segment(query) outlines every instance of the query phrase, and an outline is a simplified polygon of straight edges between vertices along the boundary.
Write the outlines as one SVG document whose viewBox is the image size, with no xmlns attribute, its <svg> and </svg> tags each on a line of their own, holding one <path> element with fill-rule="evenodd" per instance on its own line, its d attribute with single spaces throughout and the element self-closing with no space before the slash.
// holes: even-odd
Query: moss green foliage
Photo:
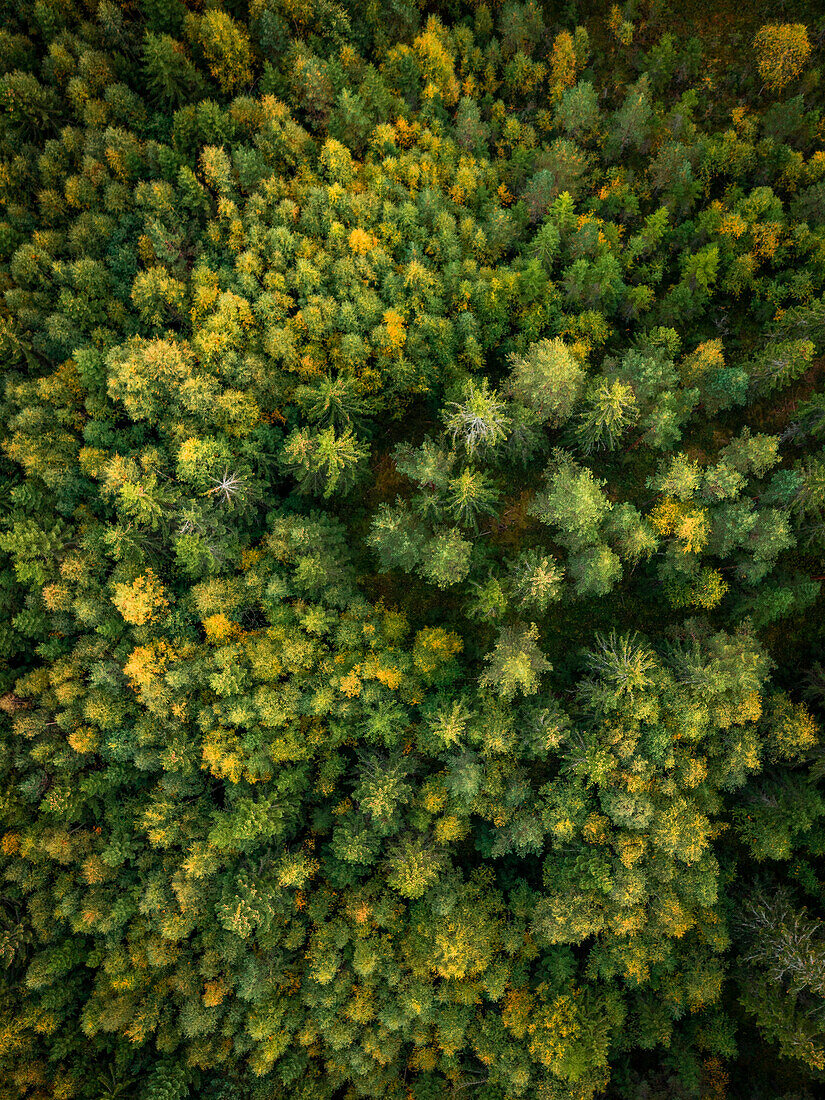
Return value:
<svg viewBox="0 0 825 1100">
<path fill-rule="evenodd" d="M 825 600 L 825 78 L 821 5 L 582 4 L 511 0 L 0 0 L 0 1095 L 11 1100 L 727 1100 L 813 1100 L 825 1090 Z"/>
</svg>

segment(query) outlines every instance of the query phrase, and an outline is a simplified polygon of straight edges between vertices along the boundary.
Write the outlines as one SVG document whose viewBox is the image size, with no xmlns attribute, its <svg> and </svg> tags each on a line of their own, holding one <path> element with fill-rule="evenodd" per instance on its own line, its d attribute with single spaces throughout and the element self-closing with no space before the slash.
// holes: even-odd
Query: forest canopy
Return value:
<svg viewBox="0 0 825 1100">
<path fill-rule="evenodd" d="M 0 0 L 0 1096 L 21 1100 L 812 1100 L 825 1091 L 825 18 L 819 2 L 398 0 Z"/>
</svg>

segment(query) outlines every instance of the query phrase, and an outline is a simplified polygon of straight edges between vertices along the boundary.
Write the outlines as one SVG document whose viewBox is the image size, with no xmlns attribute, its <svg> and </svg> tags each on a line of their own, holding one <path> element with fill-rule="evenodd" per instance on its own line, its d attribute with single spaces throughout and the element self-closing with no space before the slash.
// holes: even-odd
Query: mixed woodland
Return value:
<svg viewBox="0 0 825 1100">
<path fill-rule="evenodd" d="M 0 1097 L 38 1100 L 814 1100 L 825 1091 L 825 8 L 798 0 L 594 0 L 0 0 Z"/>
</svg>

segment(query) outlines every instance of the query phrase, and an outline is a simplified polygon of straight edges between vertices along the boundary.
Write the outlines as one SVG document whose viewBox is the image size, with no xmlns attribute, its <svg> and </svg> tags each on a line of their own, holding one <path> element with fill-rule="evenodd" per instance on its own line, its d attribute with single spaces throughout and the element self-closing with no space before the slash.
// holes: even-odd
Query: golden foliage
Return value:
<svg viewBox="0 0 825 1100">
<path fill-rule="evenodd" d="M 148 569 L 129 584 L 123 583 L 116 584 L 112 601 L 126 622 L 139 627 L 158 621 L 162 614 L 168 610 L 169 604 L 165 596 L 163 586 L 152 569 Z"/>
<path fill-rule="evenodd" d="M 762 27 L 757 34 L 754 41 L 758 70 L 767 88 L 773 91 L 779 91 L 800 75 L 811 54 L 811 48 L 806 26 L 800 23 L 794 24 L 769 24 Z"/>
</svg>

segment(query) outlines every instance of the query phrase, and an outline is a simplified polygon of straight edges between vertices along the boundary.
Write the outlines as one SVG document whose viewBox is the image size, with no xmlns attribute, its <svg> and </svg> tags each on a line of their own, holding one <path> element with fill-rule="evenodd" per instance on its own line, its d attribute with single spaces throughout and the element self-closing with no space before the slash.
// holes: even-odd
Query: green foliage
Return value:
<svg viewBox="0 0 825 1100">
<path fill-rule="evenodd" d="M 559 539 L 572 550 L 582 549 L 597 542 L 599 528 L 611 509 L 611 503 L 602 490 L 605 483 L 594 478 L 592 471 L 579 465 L 566 453 L 558 451 L 545 472 L 546 489 L 536 495 L 531 503 L 531 511 L 541 522 L 559 528 Z"/>
<path fill-rule="evenodd" d="M 588 387 L 577 429 L 577 437 L 582 450 L 587 454 L 601 448 L 615 450 L 628 427 L 634 423 L 637 417 L 636 399 L 632 389 L 628 384 L 618 380 L 611 383 L 601 380 Z"/>
<path fill-rule="evenodd" d="M 470 380 L 465 387 L 462 401 L 452 403 L 446 418 L 446 427 L 454 445 L 464 448 L 470 456 L 479 453 L 484 454 L 495 450 L 506 437 L 509 423 L 504 404 L 484 379 L 479 386 Z"/>
<path fill-rule="evenodd" d="M 198 72 L 186 54 L 182 44 L 168 35 L 157 35 L 147 31 L 143 49 L 143 61 L 147 84 L 150 91 L 161 105 L 174 108 L 196 96 L 202 85 Z"/>
<path fill-rule="evenodd" d="M 363 475 L 364 463 L 369 450 L 348 429 L 340 434 L 331 426 L 323 431 L 296 429 L 285 441 L 280 460 L 282 469 L 294 476 L 302 493 L 321 495 L 326 499 L 336 492 L 343 494 L 350 492 Z"/>
<path fill-rule="evenodd" d="M 822 921 L 809 918 L 805 908 L 796 908 L 784 889 L 768 891 L 764 888 L 747 899 L 740 918 L 740 929 L 746 944 L 743 956 L 749 967 L 741 976 L 741 1001 L 746 1010 L 757 1018 L 767 1037 L 778 1045 L 786 1057 L 798 1060 L 819 1071 L 825 1062 L 821 1016 L 821 1003 L 825 987 L 823 980 L 824 949 Z"/>
<path fill-rule="evenodd" d="M 542 422 L 547 423 L 552 427 L 558 427 L 570 417 L 579 395 L 584 374 L 583 367 L 563 341 L 545 339 L 530 346 L 525 355 L 512 357 L 509 391 L 514 399 L 535 412 Z"/>
<path fill-rule="evenodd" d="M 496 641 L 495 648 L 486 658 L 488 665 L 479 682 L 491 688 L 506 699 L 519 692 L 528 695 L 537 693 L 541 675 L 552 667 L 546 660 L 538 647 L 538 629 L 534 623 L 526 627 L 509 627 L 502 630 Z"/>
<path fill-rule="evenodd" d="M 7 0 L 0 32 L 0 610 L 0 1094 L 10 1100 L 279 1099 L 702 1100 L 819 1096 L 825 1067 L 823 1024 L 822 555 L 825 548 L 825 235 L 820 13 L 794 0 L 777 25 L 769 5 L 720 12 L 722 38 L 695 5 L 629 4 L 596 10 L 577 5 L 278 0 L 223 3 Z"/>
</svg>

